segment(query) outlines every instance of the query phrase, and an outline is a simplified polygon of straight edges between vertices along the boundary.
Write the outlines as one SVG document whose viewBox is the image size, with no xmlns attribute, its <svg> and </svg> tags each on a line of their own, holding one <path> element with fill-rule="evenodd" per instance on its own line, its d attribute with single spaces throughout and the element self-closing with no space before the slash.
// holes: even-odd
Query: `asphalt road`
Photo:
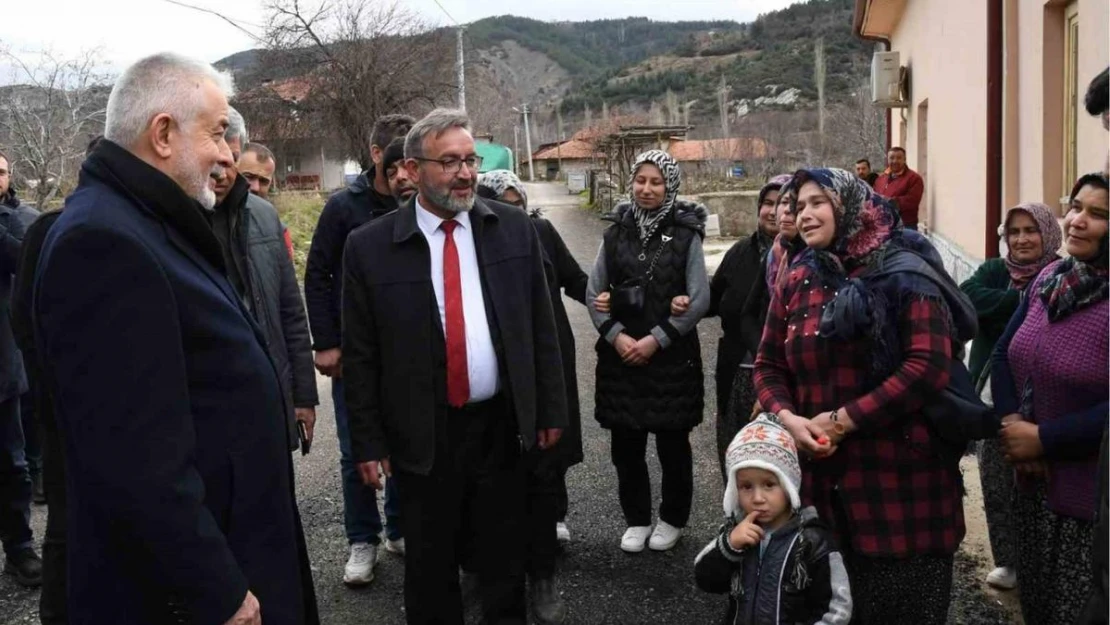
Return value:
<svg viewBox="0 0 1110 625">
<path fill-rule="evenodd" d="M 713 417 L 715 346 L 721 330 L 717 320 L 706 320 L 700 326 L 706 384 L 706 421 L 693 431 L 695 494 L 692 514 L 686 533 L 674 550 L 664 553 L 623 554 L 618 545 L 625 526 L 617 500 L 615 472 L 609 460 L 609 436 L 593 419 L 594 330 L 583 306 L 568 299 L 567 308 L 577 340 L 577 358 L 586 461 L 569 472 L 570 509 L 568 522 L 572 537 L 562 562 L 559 585 L 570 610 L 569 624 L 707 624 L 720 620 L 724 598 L 700 592 L 693 583 L 692 566 L 695 555 L 714 534 L 720 523 L 722 487 L 716 463 Z M 323 622 L 330 625 L 403 624 L 404 618 L 402 595 L 403 564 L 400 558 L 381 551 L 375 580 L 367 589 L 351 590 L 340 583 L 348 549 L 343 526 L 337 447 L 329 381 L 320 377 L 321 404 L 312 452 L 308 457 L 295 456 L 298 498 L 307 536 Z M 543 206 L 576 258 L 587 270 L 595 255 L 604 224 L 593 213 L 577 208 L 578 197 L 565 194 L 558 185 L 529 185 L 531 206 Z M 952 623 L 1010 623 L 996 603 L 982 594 L 977 564 L 962 556 L 958 562 Z M 19 588 L 6 576 L 0 576 L 0 624 L 37 623 L 37 592 Z M 649 463 L 658 504 L 659 472 L 653 446 L 649 445 Z M 37 540 L 41 540 L 45 509 L 36 506 L 33 515 Z"/>
</svg>

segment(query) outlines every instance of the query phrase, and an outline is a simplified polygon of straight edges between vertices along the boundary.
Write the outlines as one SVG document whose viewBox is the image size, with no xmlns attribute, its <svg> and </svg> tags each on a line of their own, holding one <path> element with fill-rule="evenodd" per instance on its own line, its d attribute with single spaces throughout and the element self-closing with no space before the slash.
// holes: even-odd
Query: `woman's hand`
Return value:
<svg viewBox="0 0 1110 625">
<path fill-rule="evenodd" d="M 1007 461 L 1014 463 L 1035 460 L 1043 457 L 1044 451 L 1039 436 L 1039 428 L 1036 424 L 1024 421 L 1016 421 L 1004 425 L 1000 432 L 1000 442 Z"/>
<path fill-rule="evenodd" d="M 607 291 L 603 291 L 597 295 L 594 301 L 594 307 L 597 312 L 604 314 L 610 314 L 610 300 L 611 294 Z"/>
<path fill-rule="evenodd" d="M 1001 421 L 1002 427 L 1011 423 L 1022 421 L 1024 419 L 1020 413 L 1012 413 L 1002 417 Z"/>
<path fill-rule="evenodd" d="M 629 354 L 636 344 L 636 340 L 629 336 L 628 334 L 621 332 L 614 340 L 613 345 L 620 357 L 626 362 Z"/>
<path fill-rule="evenodd" d="M 820 425 L 814 421 L 794 414 L 785 410 L 778 415 L 786 430 L 792 435 L 799 450 L 807 452 L 816 458 L 823 458 L 832 455 L 836 448 Z"/>
<path fill-rule="evenodd" d="M 684 314 L 689 310 L 690 304 L 690 297 L 685 295 L 681 295 L 673 298 L 671 302 L 671 315 L 676 317 Z"/>
<path fill-rule="evenodd" d="M 1033 461 L 1016 463 L 1014 466 L 1015 471 L 1020 475 L 1031 478 L 1036 478 L 1047 479 L 1048 473 L 1047 465 L 1042 459 Z"/>
<path fill-rule="evenodd" d="M 647 365 L 650 360 L 659 349 L 659 344 L 653 335 L 649 334 L 635 342 L 631 349 L 622 356 L 624 363 L 633 366 L 642 366 Z"/>
</svg>

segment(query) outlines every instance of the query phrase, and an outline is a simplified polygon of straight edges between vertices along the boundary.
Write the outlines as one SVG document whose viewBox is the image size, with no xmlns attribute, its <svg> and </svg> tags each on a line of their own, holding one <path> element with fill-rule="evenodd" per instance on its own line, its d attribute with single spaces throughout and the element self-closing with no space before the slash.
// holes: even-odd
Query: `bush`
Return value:
<svg viewBox="0 0 1110 625">
<path fill-rule="evenodd" d="M 285 191 L 271 196 L 271 200 L 277 209 L 282 222 L 291 234 L 294 250 L 294 263 L 298 280 L 303 282 L 305 265 L 314 232 L 326 199 L 322 193 L 314 192 Z"/>
</svg>

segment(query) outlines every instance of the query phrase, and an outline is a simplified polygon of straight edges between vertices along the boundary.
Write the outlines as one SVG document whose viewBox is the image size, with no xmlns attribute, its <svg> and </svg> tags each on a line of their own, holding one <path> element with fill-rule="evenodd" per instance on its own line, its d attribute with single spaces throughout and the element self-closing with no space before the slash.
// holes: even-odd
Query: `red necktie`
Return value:
<svg viewBox="0 0 1110 625">
<path fill-rule="evenodd" d="M 454 219 L 442 222 L 441 227 L 445 234 L 443 257 L 446 353 L 447 367 L 447 399 L 450 406 L 458 408 L 464 406 L 470 396 L 464 312 L 462 295 L 460 266 L 457 248 L 453 238 L 453 233 L 458 224 Z"/>
</svg>

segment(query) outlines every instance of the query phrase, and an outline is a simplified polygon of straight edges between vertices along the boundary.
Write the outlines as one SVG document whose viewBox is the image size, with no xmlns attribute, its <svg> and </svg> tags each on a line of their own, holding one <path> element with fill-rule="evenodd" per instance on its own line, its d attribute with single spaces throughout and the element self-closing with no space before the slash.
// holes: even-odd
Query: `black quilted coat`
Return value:
<svg viewBox="0 0 1110 625">
<path fill-rule="evenodd" d="M 604 330 L 596 345 L 598 355 L 595 397 L 595 417 L 603 428 L 620 427 L 650 431 L 689 430 L 701 423 L 703 417 L 704 395 L 703 374 L 699 340 L 695 329 L 683 336 L 667 331 L 673 341 L 670 346 L 657 352 L 646 366 L 626 366 L 613 346 L 604 339 Z M 625 326 L 625 332 L 636 340 L 648 335 L 656 325 L 669 329 L 670 303 L 673 297 L 687 294 L 686 277 L 687 254 L 694 237 L 704 237 L 705 207 L 685 201 L 677 201 L 671 216 L 658 229 L 644 252 L 644 261 L 639 259 L 642 247 L 631 204 L 622 204 L 608 219 L 614 222 L 603 234 L 606 265 L 611 289 L 627 280 L 643 277 L 665 234 L 673 238 L 666 243 L 655 266 L 653 279 L 647 286 L 643 313 L 632 317 L 613 317 Z"/>
</svg>

